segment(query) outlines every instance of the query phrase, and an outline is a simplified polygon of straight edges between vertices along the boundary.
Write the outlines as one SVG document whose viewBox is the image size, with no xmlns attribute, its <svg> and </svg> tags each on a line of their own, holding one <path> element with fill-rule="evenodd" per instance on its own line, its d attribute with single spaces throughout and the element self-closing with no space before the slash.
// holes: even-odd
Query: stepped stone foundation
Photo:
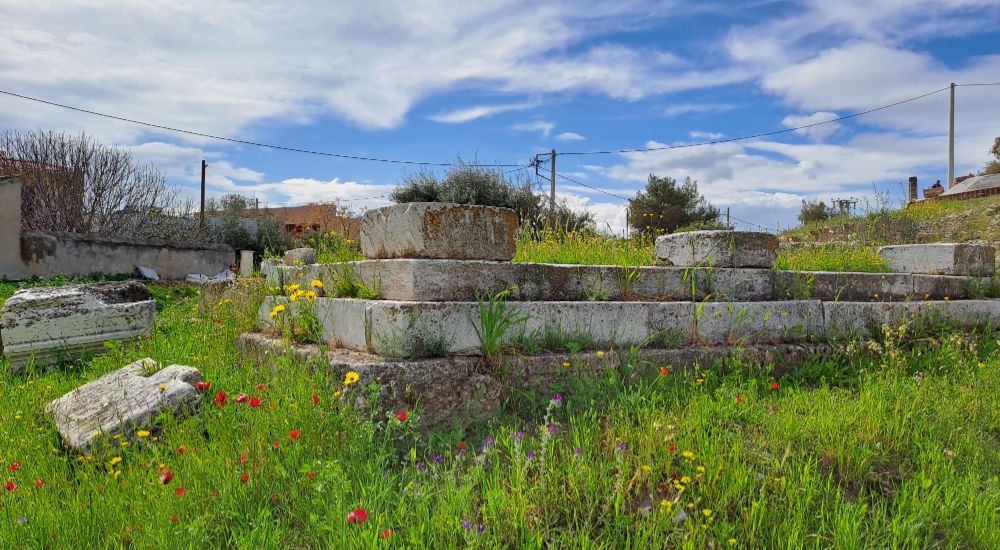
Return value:
<svg viewBox="0 0 1000 550">
<path fill-rule="evenodd" d="M 63 360 L 74 360 L 86 354 L 95 354 L 103 351 L 105 341 L 122 340 L 146 335 L 151 332 L 155 313 L 155 302 L 146 287 L 136 282 L 122 282 L 19 290 L 4 304 L 0 317 L 0 338 L 3 342 L 3 351 L 12 370 L 19 370 L 33 360 L 36 366 L 50 365 Z"/>
<path fill-rule="evenodd" d="M 982 276 L 987 277 L 993 275 L 996 268 L 994 246 L 979 244 L 967 244 L 937 243 L 885 246 L 880 248 L 877 254 L 895 271 L 925 274 Z"/>
<path fill-rule="evenodd" d="M 777 237 L 767 233 L 734 231 L 728 230 L 702 230 L 660 236 L 656 239 L 654 249 L 657 257 L 676 266 L 725 267 L 753 267 L 772 268 L 777 257 L 778 243 Z"/>
</svg>

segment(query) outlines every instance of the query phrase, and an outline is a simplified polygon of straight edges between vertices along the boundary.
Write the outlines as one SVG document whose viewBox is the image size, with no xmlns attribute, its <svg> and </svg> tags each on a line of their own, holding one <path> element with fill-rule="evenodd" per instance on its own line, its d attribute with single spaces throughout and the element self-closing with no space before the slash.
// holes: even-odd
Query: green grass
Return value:
<svg viewBox="0 0 1000 550">
<path fill-rule="evenodd" d="M 783 270 L 804 271 L 865 272 L 889 272 L 888 265 L 877 255 L 877 247 L 857 246 L 831 243 L 789 248 L 782 248 L 775 263 L 775 269 Z"/>
<path fill-rule="evenodd" d="M 233 347 L 234 338 L 252 324 L 260 291 L 244 287 L 226 296 L 195 296 L 191 290 L 153 286 L 163 301 L 154 338 L 111 348 L 104 355 L 47 372 L 10 373 L 0 362 L 0 464 L 21 466 L 3 469 L 2 482 L 14 481 L 15 491 L 0 490 L 0 547 L 334 547 L 684 547 L 688 548 L 913 547 L 998 547 L 1000 499 L 1000 406 L 994 389 L 1000 384 L 997 332 L 976 336 L 925 334 L 915 343 L 889 336 L 874 349 L 851 349 L 775 379 L 768 367 L 735 358 L 703 370 L 659 375 L 657 365 L 625 365 L 588 378 L 568 369 L 556 389 L 564 399 L 555 403 L 549 394 L 518 393 L 498 419 L 488 422 L 456 417 L 454 426 L 419 436 L 420 411 L 410 411 L 406 423 L 391 418 L 394 411 L 377 411 L 372 421 L 348 404 L 367 389 L 342 386 L 344 373 L 312 368 L 285 355 L 258 363 Z M 140 441 L 108 441 L 108 452 L 88 461 L 64 451 L 43 408 L 47 402 L 100 375 L 146 355 L 164 362 L 196 366 L 212 383 L 210 394 L 223 389 L 230 403 L 220 409 L 207 394 L 203 412 L 185 420 L 162 417 L 153 435 Z M 232 402 L 240 391 L 263 399 L 259 409 Z M 370 516 L 364 525 L 347 524 L 347 513 L 361 506 Z M 160 482 L 160 464 L 175 475 L 167 486 Z M 463 528 L 463 521 L 486 526 L 482 534 Z M 378 537 L 385 528 L 394 532 L 388 541 Z"/>
<path fill-rule="evenodd" d="M 522 232 L 518 241 L 518 249 L 514 258 L 514 262 L 593 265 L 654 265 L 656 261 L 652 243 L 639 240 L 626 240 L 583 232 L 561 231 L 543 231 L 538 238 L 534 238 L 526 232 Z"/>
</svg>

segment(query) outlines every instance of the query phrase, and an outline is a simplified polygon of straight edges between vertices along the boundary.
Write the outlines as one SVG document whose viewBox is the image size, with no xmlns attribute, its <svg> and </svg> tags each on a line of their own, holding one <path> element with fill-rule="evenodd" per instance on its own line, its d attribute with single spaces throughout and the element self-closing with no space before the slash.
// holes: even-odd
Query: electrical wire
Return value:
<svg viewBox="0 0 1000 550">
<path fill-rule="evenodd" d="M 252 146 L 277 150 L 339 158 L 351 160 L 425 166 L 436 166 L 441 167 L 452 166 L 456 163 L 443 163 L 369 157 L 326 152 L 243 140 L 177 128 L 109 114 L 77 107 L 3 90 L 0 90 L 0 94 L 6 95 L 74 111 L 173 132 Z M 531 165 L 499 164 L 464 164 L 464 166 L 485 167 L 525 167 Z"/>
<path fill-rule="evenodd" d="M 556 175 L 566 180 L 598 192 L 614 197 L 627 201 L 632 199 L 606 191 L 581 182 L 557 172 Z"/>
</svg>

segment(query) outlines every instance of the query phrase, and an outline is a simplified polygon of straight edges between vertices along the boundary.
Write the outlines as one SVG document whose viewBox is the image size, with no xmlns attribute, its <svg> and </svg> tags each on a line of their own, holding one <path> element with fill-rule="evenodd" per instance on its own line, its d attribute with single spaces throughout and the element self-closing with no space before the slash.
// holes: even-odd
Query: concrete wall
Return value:
<svg viewBox="0 0 1000 550">
<path fill-rule="evenodd" d="M 2 178 L 0 182 L 0 279 L 17 280 L 35 276 L 47 277 L 60 274 L 70 277 L 101 275 L 132 274 L 137 265 L 152 267 L 163 279 L 182 279 L 189 273 L 216 274 L 231 264 L 236 256 L 229 246 L 194 243 L 179 243 L 159 240 L 137 241 L 61 233 L 22 231 L 20 206 L 21 184 L 18 178 Z"/>
</svg>

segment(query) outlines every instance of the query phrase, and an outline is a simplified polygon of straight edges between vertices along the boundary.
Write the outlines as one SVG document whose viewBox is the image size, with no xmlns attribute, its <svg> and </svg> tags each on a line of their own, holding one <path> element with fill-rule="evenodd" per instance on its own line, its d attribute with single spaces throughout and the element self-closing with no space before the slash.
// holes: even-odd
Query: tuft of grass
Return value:
<svg viewBox="0 0 1000 550">
<path fill-rule="evenodd" d="M 775 269 L 798 271 L 864 272 L 889 272 L 888 268 L 884 261 L 877 255 L 877 247 L 848 245 L 835 243 L 794 247 L 790 248 L 782 248 L 775 263 Z"/>
<path fill-rule="evenodd" d="M 505 340 L 508 332 L 516 326 L 521 324 L 528 320 L 528 316 L 518 315 L 516 311 L 509 308 L 505 300 L 511 290 L 505 290 L 484 299 L 477 298 L 479 318 L 473 321 L 473 327 L 480 341 L 480 350 L 484 358 L 489 362 L 498 360 L 507 345 Z"/>
<path fill-rule="evenodd" d="M 594 265 L 610 265 L 631 266 L 654 265 L 656 261 L 652 241 L 648 239 L 640 239 L 628 240 L 596 234 L 590 231 L 572 231 L 560 229 L 554 230 L 542 230 L 537 238 L 525 230 L 520 234 L 515 262 Z"/>
</svg>

